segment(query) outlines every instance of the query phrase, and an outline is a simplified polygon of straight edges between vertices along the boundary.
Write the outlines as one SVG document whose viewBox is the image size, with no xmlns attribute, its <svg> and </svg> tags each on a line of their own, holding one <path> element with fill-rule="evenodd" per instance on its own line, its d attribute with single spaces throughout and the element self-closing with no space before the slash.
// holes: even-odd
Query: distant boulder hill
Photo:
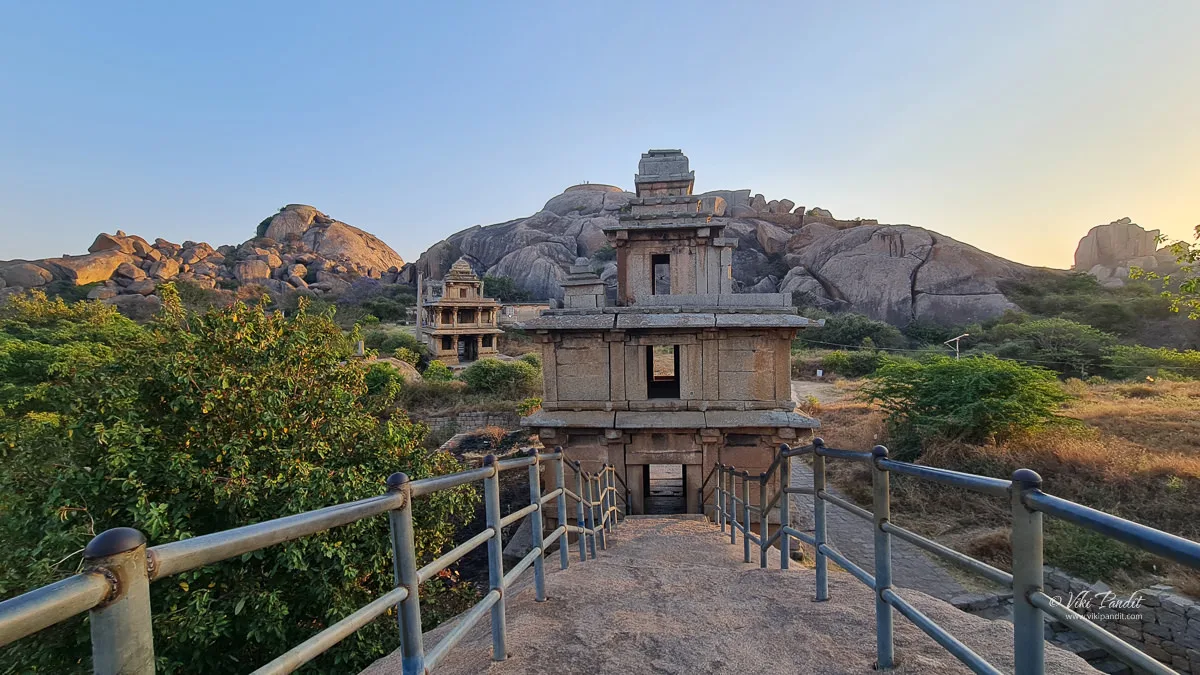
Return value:
<svg viewBox="0 0 1200 675">
<path fill-rule="evenodd" d="M 559 300 L 571 265 L 580 257 L 589 258 L 606 284 L 616 289 L 616 264 L 604 228 L 615 225 L 633 194 L 611 185 L 585 184 L 569 187 L 528 217 L 462 230 L 426 250 L 415 263 L 408 263 L 376 235 L 336 220 L 309 205 L 289 204 L 259 224 L 256 236 L 237 246 L 147 239 L 122 232 L 98 235 L 86 255 L 0 262 L 0 294 L 58 285 L 93 286 L 86 296 L 112 304 L 132 316 L 146 316 L 158 308 L 157 287 L 169 281 L 185 281 L 204 288 L 235 289 L 256 284 L 274 295 L 340 296 L 356 284 L 416 284 L 418 274 L 438 280 L 462 257 L 481 275 L 508 277 L 534 298 Z M 1017 307 L 1004 295 L 1004 285 L 1042 273 L 1065 273 L 1015 263 L 924 228 L 865 219 L 839 220 L 828 209 L 799 206 L 789 199 L 771 200 L 746 190 L 712 190 L 702 194 L 726 200 L 725 235 L 738 241 L 733 260 L 734 288 L 742 292 L 792 292 L 797 304 L 857 312 L 901 326 L 916 320 L 959 325 L 989 318 Z M 1127 218 L 1094 228 L 1079 242 L 1074 269 L 1091 274 L 1110 286 L 1123 284 L 1130 267 L 1163 268 L 1169 255 L 1157 249 L 1157 231 L 1146 232 Z"/>
</svg>

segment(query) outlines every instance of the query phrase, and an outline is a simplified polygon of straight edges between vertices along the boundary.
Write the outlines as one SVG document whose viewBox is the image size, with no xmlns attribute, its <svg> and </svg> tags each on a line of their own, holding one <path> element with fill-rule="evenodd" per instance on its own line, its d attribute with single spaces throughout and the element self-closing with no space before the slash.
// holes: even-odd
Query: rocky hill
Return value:
<svg viewBox="0 0 1200 675">
<path fill-rule="evenodd" d="M 86 254 L 29 261 L 20 260 L 0 262 L 0 288 L 4 292 L 55 286 L 93 286 L 86 297 L 113 304 L 130 315 L 144 316 L 160 306 L 155 291 L 160 284 L 170 281 L 185 281 L 203 288 L 232 289 L 253 284 L 275 293 L 292 292 L 313 295 L 339 295 L 360 279 L 374 279 L 381 283 L 406 283 L 404 259 L 374 235 L 332 219 L 311 206 L 292 204 L 260 223 L 258 236 L 241 244 L 214 247 L 204 242 L 186 241 L 179 245 L 160 238 L 151 243 L 142 237 L 121 232 L 98 235 Z"/>
<path fill-rule="evenodd" d="M 704 193 L 723 197 L 728 203 L 726 235 L 740 240 L 732 264 L 736 288 L 743 291 L 797 293 L 805 304 L 849 309 L 901 325 L 917 319 L 959 324 L 992 316 L 1014 307 L 1001 292 L 1001 282 L 1024 278 L 1034 269 L 1012 262 L 931 231 L 907 225 L 884 225 L 872 220 L 838 220 L 826 209 L 797 207 L 791 200 L 768 200 L 747 190 Z M 607 243 L 601 228 L 617 224 L 618 212 L 634 194 L 609 185 L 575 185 L 547 202 L 541 210 L 528 217 L 460 231 L 426 251 L 415 264 L 424 275 L 439 279 L 454 261 L 463 256 L 482 274 L 510 277 L 537 298 L 562 298 L 560 283 L 577 257 L 590 257 L 603 267 L 600 278 L 615 285 L 615 263 L 605 259 Z"/>
</svg>

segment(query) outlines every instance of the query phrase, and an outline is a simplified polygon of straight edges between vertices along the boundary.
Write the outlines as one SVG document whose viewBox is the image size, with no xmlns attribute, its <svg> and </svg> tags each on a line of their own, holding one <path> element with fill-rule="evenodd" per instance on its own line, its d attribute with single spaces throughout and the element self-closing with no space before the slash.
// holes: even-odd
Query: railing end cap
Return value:
<svg viewBox="0 0 1200 675">
<path fill-rule="evenodd" d="M 819 437 L 815 437 L 812 442 L 812 445 L 816 447 L 824 447 L 825 443 L 823 439 Z"/>
<path fill-rule="evenodd" d="M 1012 476 L 1013 485 L 1019 485 L 1026 488 L 1039 488 L 1042 484 L 1042 477 L 1033 469 L 1022 468 L 1015 471 Z"/>
<path fill-rule="evenodd" d="M 881 445 L 877 445 L 873 447 L 871 452 L 872 456 L 878 458 L 888 458 L 888 450 L 885 446 Z"/>
<path fill-rule="evenodd" d="M 491 466 L 495 465 L 497 461 L 497 457 L 493 454 L 489 453 L 482 459 L 483 466 Z"/>
<path fill-rule="evenodd" d="M 386 481 L 386 485 L 389 492 L 393 491 L 397 491 L 403 488 L 410 480 L 406 473 L 402 472 L 396 472 L 389 476 Z"/>
<path fill-rule="evenodd" d="M 146 537 L 139 531 L 133 528 L 125 527 L 118 527 L 107 530 L 92 538 L 85 548 L 83 554 L 84 559 L 98 559 L 107 557 L 132 550 L 147 543 Z"/>
</svg>

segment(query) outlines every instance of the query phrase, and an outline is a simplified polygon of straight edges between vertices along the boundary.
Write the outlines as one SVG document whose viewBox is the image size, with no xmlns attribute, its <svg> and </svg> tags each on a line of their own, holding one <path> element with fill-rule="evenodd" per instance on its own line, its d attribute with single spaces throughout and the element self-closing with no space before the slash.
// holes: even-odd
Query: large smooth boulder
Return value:
<svg viewBox="0 0 1200 675">
<path fill-rule="evenodd" d="M 33 263 L 21 261 L 16 261 L 0 268 L 0 275 L 9 287 L 34 288 L 43 286 L 53 280 L 54 276 L 45 268 Z"/>
<path fill-rule="evenodd" d="M 112 249 L 80 256 L 66 256 L 62 258 L 48 259 L 43 262 L 52 269 L 56 278 L 60 278 L 81 286 L 110 279 L 118 267 L 123 263 L 133 263 L 133 257 L 118 250 Z"/>
<path fill-rule="evenodd" d="M 337 260 L 351 261 L 363 267 L 385 270 L 393 266 L 404 266 L 403 258 L 376 236 L 367 232 L 338 221 L 326 225 L 321 225 L 309 228 L 302 236 L 303 243 L 314 252 L 326 258 Z"/>
<path fill-rule="evenodd" d="M 122 237 L 101 233 L 96 238 L 87 251 L 94 253 L 109 250 L 117 250 L 127 254 L 131 254 L 135 253 L 133 242 L 128 237 Z"/>
<path fill-rule="evenodd" d="M 238 280 L 244 283 L 256 282 L 270 277 L 271 270 L 265 261 L 254 259 L 256 260 L 246 260 L 236 263 L 233 268 L 233 276 Z"/>
<path fill-rule="evenodd" d="M 1132 260 L 1155 255 L 1158 245 L 1159 230 L 1146 230 L 1133 222 L 1128 218 L 1123 218 L 1105 225 L 1094 226 L 1080 241 L 1076 249 L 1074 270 L 1088 270 L 1098 265 L 1114 267 Z"/>
</svg>

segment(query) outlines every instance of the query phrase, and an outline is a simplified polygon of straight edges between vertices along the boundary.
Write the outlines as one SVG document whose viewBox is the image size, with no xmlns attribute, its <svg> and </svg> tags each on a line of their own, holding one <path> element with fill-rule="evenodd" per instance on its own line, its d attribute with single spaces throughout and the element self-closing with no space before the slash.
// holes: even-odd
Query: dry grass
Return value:
<svg viewBox="0 0 1200 675">
<path fill-rule="evenodd" d="M 1042 475 L 1046 492 L 1186 537 L 1200 539 L 1200 383 L 1149 382 L 1135 384 L 1073 385 L 1079 398 L 1070 404 L 1064 414 L 1083 423 L 1076 427 L 1059 427 L 1018 437 L 999 445 L 978 446 L 950 443 L 928 446 L 918 463 L 1007 479 L 1016 468 L 1032 468 Z M 1005 502 L 900 476 L 893 476 L 893 509 L 899 523 L 1004 568 L 1011 564 L 1007 535 L 1010 519 Z M 1166 574 L 1179 588 L 1200 591 L 1200 575 L 1065 525 L 1047 522 L 1047 554 L 1049 561 L 1082 574 L 1108 576 L 1105 580 L 1119 587 L 1138 586 Z M 825 405 L 821 434 L 830 446 L 863 450 L 886 440 L 886 424 L 881 414 L 866 404 L 845 401 Z M 829 461 L 831 481 L 855 500 L 865 504 L 870 500 L 870 473 L 864 464 Z"/>
</svg>

